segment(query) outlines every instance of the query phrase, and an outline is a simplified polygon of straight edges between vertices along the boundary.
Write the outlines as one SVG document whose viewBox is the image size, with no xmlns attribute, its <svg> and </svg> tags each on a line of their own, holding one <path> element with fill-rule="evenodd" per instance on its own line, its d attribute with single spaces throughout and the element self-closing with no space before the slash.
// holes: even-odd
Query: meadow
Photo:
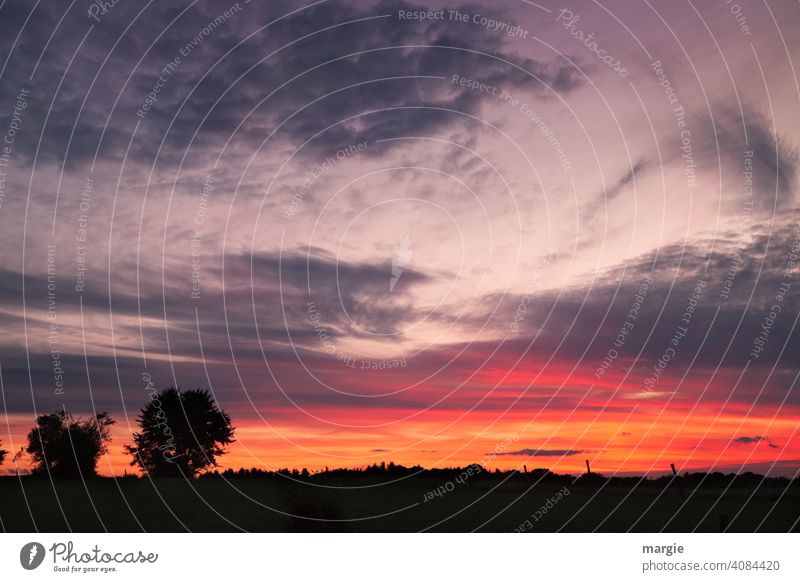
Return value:
<svg viewBox="0 0 800 582">
<path fill-rule="evenodd" d="M 628 532 L 720 532 L 795 532 L 800 514 L 800 489 L 796 480 L 712 475 L 653 480 L 585 478 L 490 473 L 456 481 L 459 473 L 442 470 L 402 475 L 374 474 L 346 471 L 304 476 L 276 473 L 257 475 L 226 474 L 196 479 L 98 478 L 84 481 L 18 477 L 0 477 L 0 525 L 5 532 L 237 532 L 304 532 L 472 532 Z"/>
</svg>

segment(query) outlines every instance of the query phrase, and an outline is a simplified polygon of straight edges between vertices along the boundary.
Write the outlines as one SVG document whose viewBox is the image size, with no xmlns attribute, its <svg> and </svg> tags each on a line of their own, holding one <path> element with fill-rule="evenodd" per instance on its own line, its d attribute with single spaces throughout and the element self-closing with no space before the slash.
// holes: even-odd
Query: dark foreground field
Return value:
<svg viewBox="0 0 800 582">
<path fill-rule="evenodd" d="M 178 479 L 104 479 L 52 482 L 28 477 L 0 477 L 0 526 L 7 532 L 191 531 L 196 532 L 254 531 L 261 532 L 309 531 L 385 532 L 452 531 L 510 532 L 519 529 L 537 532 L 703 531 L 776 532 L 796 531 L 800 509 L 800 490 L 796 481 L 749 479 L 686 477 L 670 483 L 668 479 L 640 483 L 638 478 L 574 482 L 569 476 L 540 480 L 531 475 L 485 475 L 458 483 L 446 472 L 403 478 L 358 474 L 310 476 L 303 483 L 281 475 L 197 479 L 190 482 Z M 317 519 L 301 519 L 290 514 Z"/>
</svg>

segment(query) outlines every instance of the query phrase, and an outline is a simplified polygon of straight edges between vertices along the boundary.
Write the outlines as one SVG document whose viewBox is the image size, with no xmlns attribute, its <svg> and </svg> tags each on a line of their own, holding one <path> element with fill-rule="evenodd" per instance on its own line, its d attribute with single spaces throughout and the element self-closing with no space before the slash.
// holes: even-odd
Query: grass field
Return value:
<svg viewBox="0 0 800 582">
<path fill-rule="evenodd" d="M 800 489 L 768 482 L 753 486 L 718 487 L 654 486 L 631 486 L 635 481 L 566 484 L 568 495 L 564 495 L 564 482 L 534 484 L 533 479 L 487 477 L 440 489 L 441 495 L 430 495 L 447 481 L 426 475 L 397 481 L 367 476 L 313 479 L 300 483 L 275 476 L 268 478 L 207 478 L 188 481 L 177 479 L 95 479 L 85 482 L 10 477 L 0 478 L 0 521 L 6 532 L 118 532 L 341 531 L 364 532 L 466 531 L 509 532 L 519 528 L 535 532 L 554 532 L 685 531 L 779 532 L 796 531 L 800 507 Z"/>
</svg>

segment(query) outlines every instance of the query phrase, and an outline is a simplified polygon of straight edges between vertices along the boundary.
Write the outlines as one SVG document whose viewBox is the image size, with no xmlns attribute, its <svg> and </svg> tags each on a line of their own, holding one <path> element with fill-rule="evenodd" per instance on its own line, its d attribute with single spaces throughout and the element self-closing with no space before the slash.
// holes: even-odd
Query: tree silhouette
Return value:
<svg viewBox="0 0 800 582">
<path fill-rule="evenodd" d="M 194 476 L 205 469 L 217 466 L 216 459 L 225 453 L 224 447 L 234 441 L 234 430 L 229 416 L 218 407 L 208 391 L 199 389 L 182 391 L 178 388 L 170 387 L 158 393 L 151 392 L 152 400 L 142 409 L 138 421 L 141 431 L 132 435 L 134 444 L 125 446 L 126 453 L 132 456 L 131 466 L 137 466 L 144 472 L 157 477 Z"/>
<path fill-rule="evenodd" d="M 1 466 L 3 462 L 7 453 L 7 451 L 3 449 L 0 449 L 0 464 Z M 2 445 L 2 441 L 0 441 L 0 445 Z"/>
<path fill-rule="evenodd" d="M 99 456 L 107 451 L 106 445 L 110 440 L 110 426 L 115 422 L 105 413 L 101 413 L 92 418 L 84 420 L 76 419 L 65 411 L 59 411 L 51 414 L 41 415 L 36 419 L 36 425 L 28 434 L 26 451 L 34 460 L 33 474 L 48 472 L 53 477 L 89 477 L 96 476 L 96 467 Z"/>
</svg>

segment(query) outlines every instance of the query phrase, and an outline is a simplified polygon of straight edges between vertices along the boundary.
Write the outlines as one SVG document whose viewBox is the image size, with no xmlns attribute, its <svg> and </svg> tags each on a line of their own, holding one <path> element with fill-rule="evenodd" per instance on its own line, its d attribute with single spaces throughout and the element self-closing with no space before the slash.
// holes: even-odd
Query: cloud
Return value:
<svg viewBox="0 0 800 582">
<path fill-rule="evenodd" d="M 495 453 L 486 453 L 501 456 L 527 456 L 554 457 L 571 456 L 587 452 L 583 450 L 563 449 L 534 449 L 526 448 L 515 451 Z"/>
<path fill-rule="evenodd" d="M 740 437 L 736 438 L 731 441 L 736 445 L 743 445 L 756 444 L 761 442 L 765 442 L 768 447 L 776 449 L 780 448 L 778 445 L 774 444 L 771 440 L 764 436 L 755 436 L 751 437 L 745 436 Z"/>
<path fill-rule="evenodd" d="M 52 5 L 38 7 L 13 52 L 6 71 L 29 74 L 40 58 L 42 39 L 54 34 L 35 73 L 35 87 L 25 121 L 36 134 L 47 121 L 43 141 L 19 146 L 16 154 L 31 159 L 36 145 L 39 163 L 53 162 L 74 170 L 94 159 L 117 161 L 125 155 L 134 125 L 140 124 L 126 161 L 152 164 L 154 151 L 168 171 L 187 153 L 186 167 L 208 167 L 218 152 L 214 149 L 238 127 L 235 146 L 254 153 L 274 129 L 269 147 L 295 148 L 316 135 L 301 155 L 326 155 L 346 145 L 407 135 L 432 135 L 452 125 L 464 125 L 466 117 L 446 110 L 476 115 L 486 94 L 457 87 L 449 81 L 454 73 L 467 74 L 491 85 L 529 90 L 543 100 L 549 98 L 549 87 L 564 94 L 581 86 L 573 67 L 557 59 L 542 62 L 513 53 L 505 36 L 484 31 L 477 35 L 469 24 L 446 22 L 421 23 L 398 20 L 398 11 L 427 10 L 425 6 L 394 0 L 375 3 L 330 1 L 301 8 L 289 1 L 244 4 L 233 16 L 216 24 L 208 35 L 203 33 L 225 8 L 203 4 L 177 9 L 154 2 L 137 20 L 141 6 L 118 4 L 93 29 L 79 51 L 79 40 L 92 24 L 81 9 L 62 14 Z M 4 4 L 0 36 L 15 39 L 30 10 L 25 3 L 12 0 Z M 0 82 L 0 96 L 8 103 L 26 78 L 6 75 Z M 137 115 L 161 75 L 163 79 L 154 105 L 142 116 Z M 481 15 L 502 18 L 500 9 L 481 7 Z M 177 69 L 165 76 L 164 67 L 183 54 Z M 202 40 L 185 55 L 187 43 L 201 34 Z M 0 126 L 7 127 L 8 111 L 0 110 Z M 227 162 L 236 164 L 238 153 Z"/>
<path fill-rule="evenodd" d="M 233 289 L 250 286 L 249 281 L 257 288 L 259 298 L 256 308 L 268 318 L 274 318 L 274 305 L 279 302 L 294 325 L 308 327 L 309 306 L 313 303 L 322 320 L 335 334 L 372 337 L 376 335 L 389 338 L 401 334 L 401 324 L 416 317 L 415 309 L 408 303 L 409 294 L 414 287 L 433 281 L 434 277 L 409 268 L 404 269 L 401 283 L 389 293 L 392 270 L 390 256 L 382 263 L 362 262 L 358 263 L 341 260 L 321 249 L 314 249 L 305 255 L 294 252 L 231 256 L 226 258 L 226 282 Z"/>
<path fill-rule="evenodd" d="M 641 180 L 653 161 L 646 158 L 639 158 L 618 180 L 593 200 L 585 205 L 582 211 L 589 219 L 594 218 L 597 212 L 604 206 L 608 206 L 622 194 L 630 184 L 632 184 L 637 178 Z"/>
<path fill-rule="evenodd" d="M 414 298 L 439 276 L 410 268 L 390 295 L 391 261 L 344 261 L 321 249 L 226 255 L 224 299 L 221 276 L 222 255 L 204 261 L 203 294 L 197 302 L 187 301 L 190 279 L 171 275 L 179 270 L 169 267 L 162 288 L 162 273 L 152 267 L 117 263 L 113 278 L 100 269 L 92 272 L 93 281 L 110 281 L 113 288 L 92 284 L 83 295 L 84 332 L 80 328 L 78 299 L 62 285 L 58 297 L 59 344 L 68 374 L 67 397 L 77 403 L 88 396 L 82 338 L 86 332 L 92 385 L 111 407 L 119 391 L 117 372 L 124 386 L 139 385 L 142 340 L 159 384 L 207 385 L 201 358 L 224 397 L 241 401 L 238 378 L 229 373 L 235 362 L 247 391 L 256 390 L 258 403 L 276 411 L 288 405 L 277 383 L 302 405 L 318 409 L 361 408 L 372 406 L 370 399 L 352 398 L 331 391 L 308 371 L 346 391 L 361 394 L 401 390 L 396 396 L 381 403 L 387 410 L 417 410 L 436 403 L 440 410 L 463 410 L 476 406 L 483 410 L 573 408 L 578 397 L 572 389 L 587 389 L 593 373 L 613 345 L 644 277 L 654 279 L 632 329 L 603 381 L 613 388 L 628 374 L 615 400 L 617 407 L 649 402 L 629 398 L 644 391 L 642 382 L 669 345 L 697 279 L 704 276 L 709 283 L 693 314 L 690 333 L 682 339 L 672 362 L 653 392 L 674 392 L 673 401 L 695 397 L 687 382 L 676 391 L 675 384 L 692 361 L 693 378 L 717 377 L 705 394 L 711 400 L 718 389 L 734 402 L 781 402 L 786 396 L 786 380 L 796 367 L 789 355 L 797 350 L 800 337 L 792 332 L 793 317 L 779 316 L 772 326 L 767 347 L 747 372 L 754 381 L 741 382 L 732 396 L 726 383 L 752 347 L 771 304 L 765 301 L 779 289 L 795 236 L 795 215 L 789 214 L 767 234 L 757 227 L 738 233 L 720 233 L 713 242 L 699 237 L 684 245 L 667 245 L 570 287 L 537 290 L 516 335 L 508 331 L 522 296 L 510 293 L 493 313 L 498 298 L 479 299 L 463 317 L 453 317 L 446 304 L 436 313 L 457 330 L 451 342 L 437 342 L 412 356 L 403 330 L 421 318 Z M 12 410 L 29 410 L 28 356 L 34 384 L 51 393 L 45 305 L 47 278 L 27 271 L 24 280 L 27 303 L 28 354 L 17 344 L 4 346 L 3 371 Z M 408 367 L 377 375 L 350 369 L 330 355 L 309 318 L 308 300 L 313 297 L 327 334 L 339 350 L 357 358 L 370 359 L 345 341 L 372 341 L 378 352 L 390 349 L 408 354 Z M 23 275 L 11 268 L 0 269 L 0 315 L 10 342 L 25 336 L 22 314 Z M 743 257 L 728 299 L 718 296 L 735 250 Z M 541 361 L 553 356 L 545 378 L 526 391 Z M 109 306 L 113 307 L 116 356 L 109 350 Z M 800 287 L 792 286 L 784 300 L 787 305 L 800 303 Z M 505 389 L 486 398 L 487 391 L 510 373 L 502 382 Z M 425 379 L 426 391 L 401 389 Z M 57 280 L 68 281 L 72 274 L 67 263 Z M 766 383 L 760 396 L 757 377 L 763 372 Z M 712 244 L 714 249 L 707 275 L 705 269 Z M 578 365 L 571 373 L 563 364 Z M 798 402 L 792 393 L 786 405 Z M 558 387 L 569 376 L 569 385 Z"/>
<path fill-rule="evenodd" d="M 752 172 L 753 206 L 754 212 L 762 216 L 771 216 L 776 211 L 796 207 L 797 176 L 800 159 L 797 147 L 784 136 L 777 133 L 770 120 L 758 111 L 747 107 L 739 111 L 717 103 L 713 109 L 714 117 L 697 117 L 697 155 L 702 158 L 708 170 L 716 170 L 718 162 L 724 179 L 723 194 L 727 194 L 734 215 L 741 215 L 744 202 L 742 195 L 744 188 L 742 177 L 745 170 L 745 156 L 749 157 Z"/>
<path fill-rule="evenodd" d="M 557 350 L 558 355 L 569 358 L 580 357 L 590 366 L 599 364 L 612 347 L 622 356 L 613 366 L 625 370 L 635 355 L 637 365 L 650 369 L 671 345 L 677 326 L 681 324 L 699 281 L 705 282 L 700 299 L 694 303 L 686 337 L 680 339 L 671 367 L 685 367 L 690 360 L 696 368 L 741 368 L 744 356 L 750 352 L 778 291 L 786 280 L 785 273 L 800 245 L 795 225 L 800 213 L 789 212 L 769 225 L 760 224 L 738 231 L 719 232 L 712 238 L 702 234 L 682 242 L 666 245 L 595 274 L 592 280 L 580 281 L 568 287 L 538 291 L 528 307 L 520 324 L 520 343 L 535 335 L 537 353 L 548 356 Z M 764 352 L 751 362 L 751 369 L 771 364 L 783 353 L 778 367 L 792 370 L 793 364 L 787 355 L 798 348 L 799 337 L 793 332 L 793 317 L 785 314 L 771 322 L 770 338 Z M 649 277 L 651 281 L 632 329 L 626 329 L 624 346 L 613 345 L 643 283 Z M 504 298 L 493 319 L 507 328 L 524 296 L 520 294 L 508 294 Z M 476 312 L 472 321 L 478 329 L 495 309 L 495 301 L 486 299 L 487 313 Z M 789 305 L 800 303 L 800 287 L 791 285 L 782 300 Z M 669 393 L 672 386 L 659 384 L 654 390 Z"/>
<path fill-rule="evenodd" d="M 674 394 L 673 392 L 665 391 L 644 390 L 644 391 L 625 394 L 623 398 L 635 400 L 650 400 L 655 399 L 668 398 Z"/>
</svg>

